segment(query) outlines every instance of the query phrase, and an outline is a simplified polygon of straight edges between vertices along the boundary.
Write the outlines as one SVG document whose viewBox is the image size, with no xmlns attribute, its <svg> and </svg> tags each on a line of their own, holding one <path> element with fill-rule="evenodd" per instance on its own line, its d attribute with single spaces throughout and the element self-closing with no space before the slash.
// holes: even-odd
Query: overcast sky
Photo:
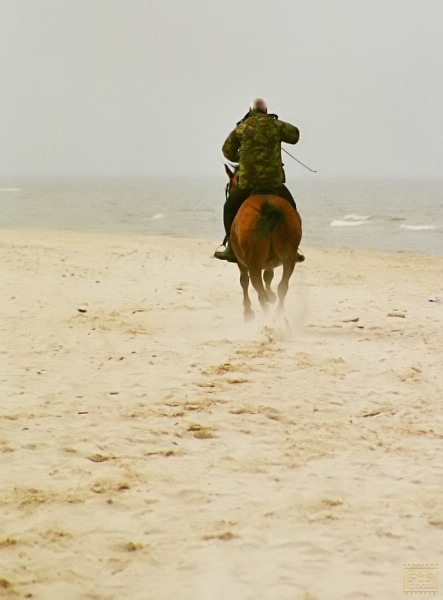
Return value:
<svg viewBox="0 0 443 600">
<path fill-rule="evenodd" d="M 246 111 L 253 96 L 264 96 L 271 111 L 300 128 L 300 143 L 286 149 L 325 176 L 442 176 L 443 138 L 443 0 L 0 0 L 0 175 L 217 175 L 223 172 L 222 142 Z M 307 175 L 306 171 L 288 158 L 285 164 L 288 176 Z"/>
</svg>

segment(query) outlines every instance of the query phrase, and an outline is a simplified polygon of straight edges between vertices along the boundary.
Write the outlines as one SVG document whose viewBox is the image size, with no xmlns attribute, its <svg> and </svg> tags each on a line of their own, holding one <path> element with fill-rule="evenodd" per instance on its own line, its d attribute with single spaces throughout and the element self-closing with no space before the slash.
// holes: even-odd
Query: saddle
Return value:
<svg viewBox="0 0 443 600">
<path fill-rule="evenodd" d="M 280 186 L 258 185 L 251 190 L 251 192 L 250 196 L 255 195 L 273 195 L 280 196 Z"/>
</svg>

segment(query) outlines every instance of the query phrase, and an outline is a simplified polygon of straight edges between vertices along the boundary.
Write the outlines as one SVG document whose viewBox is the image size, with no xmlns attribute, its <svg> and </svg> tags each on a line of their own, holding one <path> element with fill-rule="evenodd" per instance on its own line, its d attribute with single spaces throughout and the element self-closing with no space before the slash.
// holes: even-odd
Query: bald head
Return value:
<svg viewBox="0 0 443 600">
<path fill-rule="evenodd" d="M 266 101 L 262 98 L 258 97 L 253 99 L 250 105 L 250 110 L 258 110 L 264 113 L 267 113 L 267 106 Z"/>
</svg>

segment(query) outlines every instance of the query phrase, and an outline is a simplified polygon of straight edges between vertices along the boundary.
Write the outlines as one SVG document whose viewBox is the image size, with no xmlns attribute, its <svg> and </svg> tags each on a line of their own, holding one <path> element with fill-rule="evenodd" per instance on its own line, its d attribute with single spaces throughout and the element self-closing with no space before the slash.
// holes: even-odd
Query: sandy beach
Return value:
<svg viewBox="0 0 443 600">
<path fill-rule="evenodd" d="M 307 261 L 297 266 L 290 283 L 285 316 L 262 314 L 254 291 L 250 292 L 257 320 L 244 324 L 237 267 L 211 258 L 217 242 L 176 238 L 3 230 L 0 243 L 2 312 L 0 329 L 1 385 L 0 598 L 46 600 L 342 600 L 403 598 L 403 564 L 439 564 L 443 578 L 443 258 L 302 247 Z"/>
</svg>

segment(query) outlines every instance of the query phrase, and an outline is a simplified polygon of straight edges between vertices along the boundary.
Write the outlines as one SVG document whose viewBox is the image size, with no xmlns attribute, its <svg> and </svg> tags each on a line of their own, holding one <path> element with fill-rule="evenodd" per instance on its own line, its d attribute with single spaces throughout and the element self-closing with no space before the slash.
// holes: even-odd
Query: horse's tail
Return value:
<svg viewBox="0 0 443 600">
<path fill-rule="evenodd" d="M 261 206 L 260 211 L 261 217 L 257 224 L 257 230 L 261 235 L 265 236 L 269 236 L 273 231 L 278 222 L 283 221 L 283 216 L 282 212 L 279 208 L 265 200 Z"/>
</svg>

